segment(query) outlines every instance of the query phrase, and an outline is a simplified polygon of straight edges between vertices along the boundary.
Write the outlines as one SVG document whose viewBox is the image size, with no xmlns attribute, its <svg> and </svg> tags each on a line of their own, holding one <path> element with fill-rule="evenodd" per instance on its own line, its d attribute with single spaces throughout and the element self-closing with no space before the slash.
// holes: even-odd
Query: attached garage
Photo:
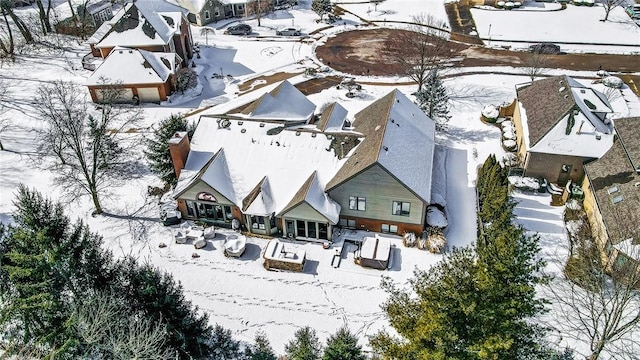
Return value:
<svg viewBox="0 0 640 360">
<path fill-rule="evenodd" d="M 161 98 L 157 87 L 151 87 L 149 88 L 137 88 L 137 91 L 140 102 L 160 102 Z"/>
<path fill-rule="evenodd" d="M 115 99 L 113 99 L 113 101 L 119 103 L 123 103 L 132 102 L 134 94 L 131 88 L 122 88 L 122 91 L 118 94 L 119 96 Z M 100 103 L 104 101 L 104 97 L 103 90 L 99 89 L 94 90 L 95 94 L 95 98 L 96 102 Z"/>
</svg>

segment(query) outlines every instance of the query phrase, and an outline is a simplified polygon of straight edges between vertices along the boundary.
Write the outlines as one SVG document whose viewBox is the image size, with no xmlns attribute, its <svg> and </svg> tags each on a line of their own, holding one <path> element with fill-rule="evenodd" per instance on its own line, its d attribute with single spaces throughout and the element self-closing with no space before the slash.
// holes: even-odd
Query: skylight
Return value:
<svg viewBox="0 0 640 360">
<path fill-rule="evenodd" d="M 607 189 L 607 193 L 610 195 L 619 191 L 619 187 L 616 185 L 617 186 L 613 186 Z"/>
<path fill-rule="evenodd" d="M 614 205 L 624 200 L 624 198 L 622 194 L 612 197 L 611 200 L 612 204 L 614 204 Z"/>
</svg>

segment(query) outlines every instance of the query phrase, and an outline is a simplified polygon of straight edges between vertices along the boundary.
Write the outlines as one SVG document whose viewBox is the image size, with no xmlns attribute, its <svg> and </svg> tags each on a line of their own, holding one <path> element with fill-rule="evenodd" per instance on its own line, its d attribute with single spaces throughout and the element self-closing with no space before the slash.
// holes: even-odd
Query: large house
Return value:
<svg viewBox="0 0 640 360">
<path fill-rule="evenodd" d="M 526 176 L 545 178 L 549 181 L 564 185 L 570 180 L 580 183 L 584 177 L 583 164 L 603 156 L 613 144 L 613 124 L 609 116 L 613 111 L 605 95 L 580 83 L 568 76 L 556 76 L 539 80 L 516 88 L 517 97 L 513 105 L 513 120 L 515 124 L 518 150 L 518 155 L 524 167 Z"/>
<path fill-rule="evenodd" d="M 610 258 L 614 267 L 630 260 L 640 262 L 640 143 L 638 139 L 640 135 L 640 118 L 616 119 L 616 134 L 614 143 L 610 150 L 598 160 L 585 165 L 585 179 L 582 187 L 585 191 L 584 205 L 594 236 Z"/>
<path fill-rule="evenodd" d="M 190 26 L 185 16 L 186 10 L 164 1 L 140 0 L 127 4 L 110 20 L 104 22 L 88 41 L 91 48 L 91 57 L 104 59 L 96 67 L 95 62 L 84 59 L 85 68 L 95 71 L 86 82 L 94 102 L 104 101 L 103 93 L 111 88 L 118 87 L 122 89 L 117 101 L 126 102 L 134 101 L 153 102 L 165 101 L 175 88 L 175 78 L 179 69 L 188 66 L 193 54 Z"/>
<path fill-rule="evenodd" d="M 334 226 L 400 234 L 404 232 L 422 233 L 427 209 L 431 198 L 431 175 L 434 152 L 434 123 L 412 102 L 398 90 L 393 91 L 350 118 L 346 110 L 338 104 L 331 104 L 319 117 L 313 116 L 314 106 L 292 85 L 285 81 L 268 93 L 234 113 L 215 116 L 202 116 L 192 140 L 182 133 L 170 140 L 170 148 L 178 181 L 174 194 L 184 218 L 202 220 L 224 226 L 236 218 L 252 233 L 268 235 L 280 234 L 301 239 L 322 241 L 331 239 Z M 280 98 L 297 100 L 275 101 Z"/>
<path fill-rule="evenodd" d="M 224 19 L 231 18 L 246 17 L 259 12 L 265 13 L 270 10 L 273 6 L 287 0 L 221 0 L 217 1 L 207 0 L 172 0 L 176 3 L 189 11 L 187 18 L 191 22 L 201 26 L 206 24 Z"/>
</svg>

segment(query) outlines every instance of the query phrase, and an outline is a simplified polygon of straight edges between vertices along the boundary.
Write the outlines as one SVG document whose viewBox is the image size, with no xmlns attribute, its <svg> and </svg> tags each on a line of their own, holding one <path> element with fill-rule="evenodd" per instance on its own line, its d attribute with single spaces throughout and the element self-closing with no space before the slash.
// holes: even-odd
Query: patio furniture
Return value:
<svg viewBox="0 0 640 360">
<path fill-rule="evenodd" d="M 242 235 L 229 235 L 226 240 L 223 247 L 225 256 L 240 257 L 244 253 L 246 246 L 246 237 Z"/>
<path fill-rule="evenodd" d="M 174 238 L 176 243 L 178 244 L 182 244 L 186 243 L 187 239 L 186 233 L 182 231 L 178 231 L 175 235 Z"/>
<path fill-rule="evenodd" d="M 215 227 L 213 226 L 211 226 L 203 230 L 203 235 L 205 239 L 211 239 L 215 238 L 216 233 L 215 232 Z"/>
<path fill-rule="evenodd" d="M 505 6 L 505 2 L 503 1 L 500 1 L 496 2 L 496 7 L 501 8 L 503 8 Z"/>
<path fill-rule="evenodd" d="M 194 241 L 194 246 L 196 249 L 200 249 L 206 247 L 207 243 L 207 241 L 203 238 L 205 237 L 200 237 Z"/>
</svg>

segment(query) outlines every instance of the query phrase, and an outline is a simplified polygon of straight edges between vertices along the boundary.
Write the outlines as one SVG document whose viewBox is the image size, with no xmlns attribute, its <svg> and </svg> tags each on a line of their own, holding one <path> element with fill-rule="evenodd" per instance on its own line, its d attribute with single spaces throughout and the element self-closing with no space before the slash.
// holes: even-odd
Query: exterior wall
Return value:
<svg viewBox="0 0 640 360">
<path fill-rule="evenodd" d="M 355 220 L 355 229 L 366 230 L 376 232 L 382 232 L 382 224 L 396 225 L 398 227 L 397 234 L 401 235 L 406 232 L 412 232 L 418 235 L 421 235 L 424 229 L 423 224 L 409 224 L 405 223 L 393 222 L 386 220 L 379 220 L 360 218 L 353 217 L 347 216 L 341 216 L 341 219 Z"/>
<path fill-rule="evenodd" d="M 215 196 L 218 204 L 225 205 L 233 205 L 233 203 L 226 198 L 221 194 L 211 187 L 202 181 L 198 181 L 196 184 L 182 194 L 179 198 L 185 200 L 197 201 L 196 198 L 197 194 L 201 192 L 207 192 Z"/>
<path fill-rule="evenodd" d="M 176 52 L 182 60 L 182 66 L 184 67 L 188 66 L 188 60 L 193 57 L 193 44 L 190 27 L 188 22 L 183 18 L 181 23 L 180 30 L 180 34 L 174 35 L 173 39 L 174 45 Z"/>
<path fill-rule="evenodd" d="M 133 96 L 138 96 L 137 88 L 145 88 L 156 87 L 158 90 L 160 101 L 166 101 L 171 93 L 172 91 L 172 83 L 173 79 L 171 76 L 165 83 L 153 84 L 123 84 L 123 88 L 127 89 L 131 89 Z M 88 86 L 91 97 L 93 102 L 99 102 L 95 91 L 101 88 L 101 86 L 90 85 L 92 86 Z M 129 100 L 133 101 L 133 99 L 123 99 L 123 102 L 127 102 Z"/>
<path fill-rule="evenodd" d="M 584 171 L 583 164 L 586 159 L 581 157 L 577 157 L 564 155 L 558 155 L 542 153 L 529 152 L 524 166 L 525 170 L 525 176 L 536 177 L 543 177 L 549 181 L 554 183 L 557 182 L 561 185 L 565 185 L 566 181 L 560 181 L 559 175 L 560 177 L 561 169 L 563 164 L 571 165 L 571 169 L 567 177 L 569 179 L 579 184 L 581 183 L 584 177 Z"/>
<path fill-rule="evenodd" d="M 518 106 L 517 98 L 514 102 L 514 108 L 512 121 L 513 121 L 515 126 L 516 132 L 517 154 L 522 163 L 524 164 L 527 156 L 527 151 L 524 140 L 523 135 L 524 134 L 520 110 L 520 106 Z"/>
<path fill-rule="evenodd" d="M 282 215 L 282 217 L 312 221 L 327 223 L 330 223 L 327 219 L 306 203 L 302 203 Z"/>
<path fill-rule="evenodd" d="M 341 205 L 341 218 L 361 219 L 360 224 L 369 223 L 364 219 L 368 219 L 376 223 L 401 224 L 411 224 L 418 225 L 421 233 L 425 216 L 426 204 L 383 169 L 377 165 L 375 165 L 335 188 L 330 191 L 329 196 Z M 392 214 L 392 201 L 410 202 L 410 216 L 404 216 Z M 361 211 L 349 209 L 349 196 L 366 197 L 366 211 Z M 359 227 L 368 228 L 375 231 L 380 231 L 380 227 L 371 228 L 357 225 Z"/>
<path fill-rule="evenodd" d="M 592 235 L 596 240 L 601 249 L 605 249 L 608 239 L 608 235 L 596 200 L 594 191 L 590 184 L 589 178 L 586 175 L 581 186 L 584 192 L 584 196 L 583 205 L 592 231 Z"/>
</svg>

